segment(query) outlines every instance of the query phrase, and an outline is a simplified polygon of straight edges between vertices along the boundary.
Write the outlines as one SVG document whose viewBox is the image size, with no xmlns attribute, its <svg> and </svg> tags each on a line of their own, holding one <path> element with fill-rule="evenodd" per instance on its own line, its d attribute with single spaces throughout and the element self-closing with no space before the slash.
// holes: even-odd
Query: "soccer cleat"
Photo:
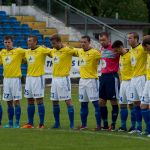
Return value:
<svg viewBox="0 0 150 150">
<path fill-rule="evenodd" d="M 8 124 L 7 124 L 2 127 L 4 128 L 13 128 L 13 126 Z"/>
<path fill-rule="evenodd" d="M 150 138 L 150 134 L 149 134 L 146 136 Z"/>
<path fill-rule="evenodd" d="M 115 125 L 113 124 L 112 123 L 108 130 L 113 132 L 114 130 L 115 132 Z"/>
<path fill-rule="evenodd" d="M 20 124 L 17 124 L 13 125 L 13 128 L 17 128 L 16 129 L 21 127 L 18 125 Z"/>
<path fill-rule="evenodd" d="M 44 124 L 40 124 L 36 127 L 39 129 L 44 129 L 45 128 Z"/>
<path fill-rule="evenodd" d="M 59 129 L 60 128 L 60 124 L 56 124 L 56 122 L 52 127 L 52 129 Z"/>
<path fill-rule="evenodd" d="M 109 127 L 107 126 L 103 126 L 105 127 L 101 127 L 101 130 L 104 131 L 108 131 Z"/>
<path fill-rule="evenodd" d="M 24 125 L 20 128 L 34 128 L 34 126 L 30 124 L 29 125 L 28 123 Z"/>
<path fill-rule="evenodd" d="M 132 134 L 136 132 L 135 128 L 133 127 L 131 127 L 128 131 L 129 134 Z"/>
<path fill-rule="evenodd" d="M 140 130 L 136 130 L 136 133 L 140 135 L 142 134 L 142 131 Z"/>
<path fill-rule="evenodd" d="M 87 126 L 81 126 L 83 125 L 79 126 L 76 128 L 79 130 L 87 130 L 88 129 Z"/>
<path fill-rule="evenodd" d="M 128 130 L 126 128 L 120 127 L 118 130 L 118 132 L 126 132 Z"/>
<path fill-rule="evenodd" d="M 100 131 L 101 130 L 101 126 L 97 125 L 95 129 L 94 127 L 94 131 Z"/>
<path fill-rule="evenodd" d="M 70 129 L 74 129 L 74 125 L 72 123 L 70 126 Z"/>
<path fill-rule="evenodd" d="M 145 131 L 141 133 L 141 135 L 148 136 L 150 133 L 146 131 Z"/>
</svg>

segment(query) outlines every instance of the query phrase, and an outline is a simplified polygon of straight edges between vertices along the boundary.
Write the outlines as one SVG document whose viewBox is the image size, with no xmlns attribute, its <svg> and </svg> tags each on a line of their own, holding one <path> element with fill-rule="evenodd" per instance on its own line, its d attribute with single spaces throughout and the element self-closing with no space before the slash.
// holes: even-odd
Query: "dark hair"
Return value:
<svg viewBox="0 0 150 150">
<path fill-rule="evenodd" d="M 150 45 L 150 38 L 145 38 L 142 43 L 142 46 L 146 46 L 147 44 Z"/>
<path fill-rule="evenodd" d="M 57 34 L 53 35 L 50 39 L 52 41 L 54 41 L 61 42 L 61 38 L 59 34 Z"/>
<path fill-rule="evenodd" d="M 109 34 L 106 32 L 101 32 L 99 35 L 100 37 L 105 36 L 108 38 L 109 38 Z"/>
<path fill-rule="evenodd" d="M 136 41 L 139 41 L 139 37 L 138 33 L 134 32 L 131 32 L 127 34 L 133 34 L 134 38 L 138 40 Z"/>
<path fill-rule="evenodd" d="M 8 36 L 8 35 L 4 37 L 4 40 L 9 40 L 9 38 L 12 42 L 13 40 L 12 36 Z"/>
<path fill-rule="evenodd" d="M 28 38 L 33 38 L 34 41 L 38 42 L 38 37 L 34 35 L 29 35 Z"/>
<path fill-rule="evenodd" d="M 119 47 L 123 46 L 123 42 L 119 40 L 117 40 L 112 44 L 112 48 L 121 48 Z"/>
<path fill-rule="evenodd" d="M 85 39 L 87 39 L 88 42 L 92 41 L 91 40 L 89 36 L 87 35 L 85 35 L 80 38 Z"/>
</svg>

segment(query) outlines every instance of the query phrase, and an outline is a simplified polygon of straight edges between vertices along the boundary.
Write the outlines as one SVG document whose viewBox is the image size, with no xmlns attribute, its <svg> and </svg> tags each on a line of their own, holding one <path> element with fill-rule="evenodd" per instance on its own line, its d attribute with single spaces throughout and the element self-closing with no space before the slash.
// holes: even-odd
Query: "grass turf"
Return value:
<svg viewBox="0 0 150 150">
<path fill-rule="evenodd" d="M 61 129 L 50 129 L 54 122 L 52 111 L 52 105 L 49 99 L 49 92 L 50 88 L 46 88 L 44 101 L 45 101 L 46 112 L 45 121 L 45 127 L 47 128 L 41 130 L 35 128 L 38 124 L 39 120 L 37 110 L 37 106 L 36 108 L 35 119 L 34 117 L 35 129 L 8 129 L 0 128 L 0 149 L 3 150 L 58 150 L 95 150 L 100 149 L 105 150 L 109 149 L 114 150 L 124 150 L 128 149 L 131 150 L 136 150 L 138 147 L 138 150 L 145 150 L 149 144 L 150 138 L 145 137 L 136 135 L 130 135 L 127 133 L 111 132 L 103 131 L 95 132 L 90 130 L 95 127 L 94 109 L 91 103 L 89 103 L 89 107 L 88 126 L 89 130 L 85 131 L 75 131 L 69 129 L 69 123 L 66 106 L 64 102 L 60 102 L 61 112 Z M 78 91 L 75 86 L 72 90 L 72 94 L 75 111 L 75 126 L 80 125 L 80 104 L 78 101 Z M 21 102 L 22 111 L 21 120 L 21 125 L 27 122 L 27 114 L 26 110 L 27 102 L 25 98 Z M 3 119 L 2 123 L 3 125 L 7 123 L 7 112 L 6 103 L 2 101 L 3 111 Z M 111 118 L 110 114 L 112 109 L 108 103 L 109 113 L 109 118 Z M 119 116 L 118 118 L 117 127 L 119 127 L 120 121 Z M 129 126 L 129 120 L 128 122 L 128 128 Z"/>
</svg>

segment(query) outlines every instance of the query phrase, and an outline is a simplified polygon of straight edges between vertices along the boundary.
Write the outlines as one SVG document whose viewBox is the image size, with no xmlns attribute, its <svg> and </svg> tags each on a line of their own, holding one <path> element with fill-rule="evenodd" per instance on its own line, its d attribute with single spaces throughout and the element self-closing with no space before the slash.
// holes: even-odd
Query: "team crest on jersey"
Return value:
<svg viewBox="0 0 150 150">
<path fill-rule="evenodd" d="M 53 62 L 56 64 L 59 63 L 59 59 L 58 56 L 56 56 L 53 58 Z"/>
<path fill-rule="evenodd" d="M 4 60 L 5 62 L 5 64 L 10 64 L 12 60 L 12 57 L 8 56 L 6 56 Z"/>
<path fill-rule="evenodd" d="M 85 66 L 86 64 L 86 63 L 85 59 L 81 58 L 80 61 L 80 66 Z"/>
<path fill-rule="evenodd" d="M 33 63 L 35 60 L 34 56 L 31 55 L 28 57 L 28 61 L 29 63 Z"/>
<path fill-rule="evenodd" d="M 106 61 L 105 60 L 101 60 L 100 63 L 101 68 L 106 68 Z"/>
<path fill-rule="evenodd" d="M 120 62 L 119 65 L 120 70 L 124 69 L 123 68 L 123 66 Z"/>
<path fill-rule="evenodd" d="M 131 65 L 134 66 L 136 65 L 136 59 L 133 55 L 131 58 Z"/>
</svg>

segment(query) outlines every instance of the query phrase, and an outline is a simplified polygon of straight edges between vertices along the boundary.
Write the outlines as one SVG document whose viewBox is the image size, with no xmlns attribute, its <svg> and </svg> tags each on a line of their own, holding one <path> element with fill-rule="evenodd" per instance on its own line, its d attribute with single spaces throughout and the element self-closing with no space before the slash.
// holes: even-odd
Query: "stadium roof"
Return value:
<svg viewBox="0 0 150 150">
<path fill-rule="evenodd" d="M 128 29 L 129 28 L 144 29 L 148 28 L 146 29 L 150 28 L 150 23 L 143 22 L 139 22 L 126 20 L 115 19 L 109 18 L 93 17 L 104 23 L 111 26 L 111 27 L 118 28 Z M 81 29 L 85 27 L 85 18 L 81 16 L 74 14 L 70 14 L 71 16 L 70 15 L 70 19 L 69 21 L 71 25 L 77 27 Z M 99 27 L 96 22 L 88 20 L 87 22 L 88 26 L 88 28 L 94 29 L 99 28 Z"/>
</svg>

